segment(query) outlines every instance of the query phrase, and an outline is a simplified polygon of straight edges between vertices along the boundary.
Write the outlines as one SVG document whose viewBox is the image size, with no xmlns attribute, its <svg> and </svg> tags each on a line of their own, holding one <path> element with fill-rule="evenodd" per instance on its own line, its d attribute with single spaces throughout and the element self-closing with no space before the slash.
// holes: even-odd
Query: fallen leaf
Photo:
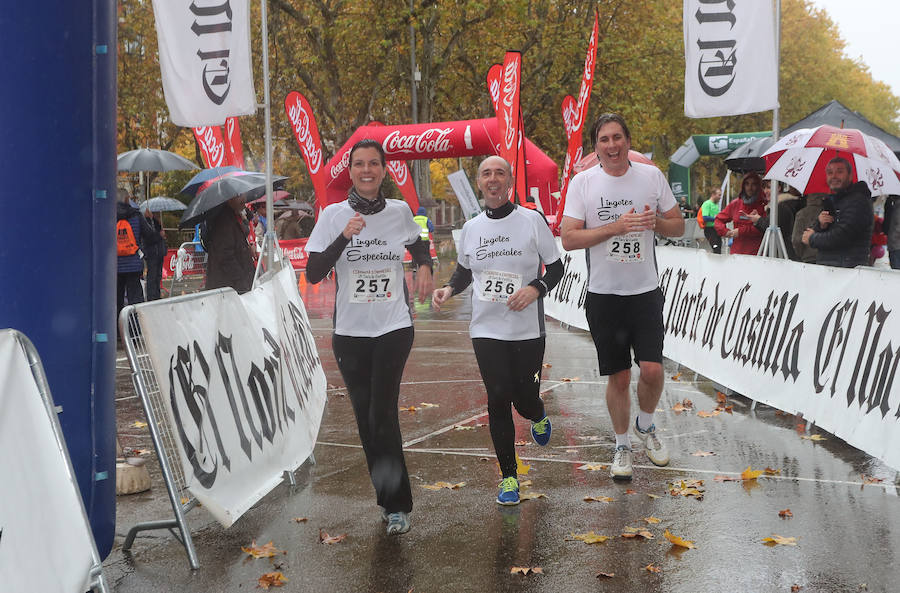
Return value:
<svg viewBox="0 0 900 593">
<path fill-rule="evenodd" d="M 437 404 L 425 402 L 421 402 L 420 405 L 421 408 L 432 408 L 439 407 L 439 405 Z"/>
<path fill-rule="evenodd" d="M 136 421 L 131 424 L 132 427 L 137 428 L 145 428 L 149 425 L 145 422 L 140 421 Z"/>
<path fill-rule="evenodd" d="M 410 405 L 412 406 L 404 407 L 400 406 L 399 410 L 402 411 L 412 412 L 416 412 L 418 409 L 417 407 Z"/>
<path fill-rule="evenodd" d="M 448 489 L 453 490 L 458 489 L 466 485 L 466 482 L 451 483 L 444 481 L 438 481 L 437 483 L 431 484 L 422 485 L 422 488 L 430 490 L 435 491 L 443 489 Z"/>
<path fill-rule="evenodd" d="M 607 503 L 615 501 L 613 498 L 606 496 L 601 496 L 597 497 L 591 496 L 586 496 L 583 500 L 587 502 L 602 502 Z"/>
<path fill-rule="evenodd" d="M 642 519 L 649 524 L 656 524 L 660 523 L 661 519 L 654 517 L 650 516 L 652 517 L 646 517 Z"/>
<path fill-rule="evenodd" d="M 655 494 L 648 493 L 647 496 L 652 499 L 656 499 L 660 497 L 659 496 Z"/>
<path fill-rule="evenodd" d="M 521 574 L 524 576 L 530 573 L 535 574 L 543 574 L 543 571 L 541 567 L 515 567 L 511 567 L 510 574 Z"/>
<path fill-rule="evenodd" d="M 519 482 L 520 488 L 524 488 L 528 487 L 532 485 L 532 481 L 530 480 L 520 480 Z"/>
<path fill-rule="evenodd" d="M 718 455 L 714 452 L 710 451 L 701 451 L 699 450 L 692 454 L 693 456 L 702 457 L 714 456 Z"/>
<path fill-rule="evenodd" d="M 289 580 L 280 572 L 270 572 L 262 575 L 258 580 L 258 587 L 266 590 L 270 587 L 282 587 Z"/>
<path fill-rule="evenodd" d="M 545 493 L 529 492 L 520 492 L 520 500 L 525 501 L 523 500 L 528 500 L 540 498 L 549 498 Z"/>
<path fill-rule="evenodd" d="M 309 518 L 305 517 L 296 517 L 292 519 L 294 522 L 299 523 L 307 522 Z"/>
<path fill-rule="evenodd" d="M 797 584 L 793 584 L 790 589 L 792 593 L 796 593 L 800 591 L 801 591 L 802 588 L 803 587 Z"/>
<path fill-rule="evenodd" d="M 788 415 L 787 413 L 781 410 L 776 410 L 775 413 L 776 416 L 784 416 Z"/>
<path fill-rule="evenodd" d="M 347 538 L 347 533 L 335 536 L 331 536 L 326 532 L 322 528 L 319 531 L 319 542 L 323 544 L 330 545 L 342 542 Z"/>
<path fill-rule="evenodd" d="M 615 573 L 609 573 L 600 571 L 596 573 L 595 577 L 598 578 L 613 578 L 615 575 Z"/>
<path fill-rule="evenodd" d="M 688 497 L 693 496 L 698 500 L 702 500 L 704 491 L 699 487 L 703 485 L 703 480 L 689 480 L 676 483 L 669 484 L 669 493 L 673 496 L 683 496 Z"/>
<path fill-rule="evenodd" d="M 763 470 L 751 470 L 751 466 L 747 465 L 749 466 L 741 473 L 742 480 L 756 480 L 759 476 L 763 474 Z"/>
<path fill-rule="evenodd" d="M 805 435 L 800 438 L 805 439 L 813 441 L 824 441 L 828 440 L 824 437 L 818 434 L 813 434 L 815 435 Z"/>
<path fill-rule="evenodd" d="M 527 475 L 529 471 L 531 466 L 523 463 L 516 452 L 517 473 L 521 476 Z"/>
<path fill-rule="evenodd" d="M 543 363 L 542 366 L 542 368 L 552 368 L 552 364 L 548 363 Z"/>
<path fill-rule="evenodd" d="M 783 519 L 792 518 L 793 516 L 792 512 L 788 509 L 785 509 L 778 512 L 779 517 Z"/>
<path fill-rule="evenodd" d="M 743 481 L 741 477 L 722 475 L 717 475 L 714 477 L 714 481 L 721 482 L 739 482 Z"/>
<path fill-rule="evenodd" d="M 693 401 L 687 398 L 684 398 L 681 403 L 687 409 L 692 409 L 693 407 Z"/>
<path fill-rule="evenodd" d="M 590 471 L 601 471 L 607 469 L 607 466 L 602 464 L 583 464 L 575 469 Z"/>
<path fill-rule="evenodd" d="M 521 447 L 522 446 L 526 446 L 528 443 L 529 442 L 525 440 L 515 441 L 515 446 Z"/>
<path fill-rule="evenodd" d="M 259 559 L 257 558 L 273 557 L 282 554 L 286 554 L 286 552 L 278 549 L 273 545 L 273 540 L 262 546 L 257 546 L 254 539 L 249 547 L 241 547 L 241 550 L 254 558 Z"/>
<path fill-rule="evenodd" d="M 716 394 L 717 402 L 722 403 L 724 403 L 723 404 L 727 402 L 727 398 L 725 394 L 721 392 L 717 391 Z"/>
<path fill-rule="evenodd" d="M 685 540 L 680 537 L 674 535 L 670 533 L 667 528 L 664 533 L 664 537 L 670 542 L 674 545 L 689 549 L 695 549 L 694 541 Z"/>
<path fill-rule="evenodd" d="M 569 454 L 574 454 L 578 453 L 578 450 L 576 449 L 566 449 L 565 452 Z"/>
<path fill-rule="evenodd" d="M 775 534 L 774 533 L 771 537 L 763 538 L 763 544 L 769 546 L 782 545 L 786 545 L 797 546 L 797 537 L 786 537 Z"/>
<path fill-rule="evenodd" d="M 631 529 L 638 529 L 636 528 L 626 528 L 626 532 L 621 533 L 621 537 L 630 539 L 640 537 L 647 540 L 651 540 L 655 538 L 652 533 L 646 530 L 631 531 Z"/>
<path fill-rule="evenodd" d="M 573 382 L 578 381 L 581 379 L 578 377 L 574 377 L 570 378 L 568 377 L 564 377 L 559 380 L 562 382 Z"/>
<path fill-rule="evenodd" d="M 679 381 L 682 373 L 680 372 L 670 378 L 674 381 Z"/>
<path fill-rule="evenodd" d="M 676 414 L 680 414 L 685 411 L 689 409 L 690 408 L 685 407 L 681 402 L 677 402 L 672 408 L 672 409 Z"/>
<path fill-rule="evenodd" d="M 718 416 L 720 412 L 719 410 L 715 410 L 711 412 L 704 411 L 700 410 L 702 411 L 698 411 L 697 416 L 703 418 L 708 418 L 716 416 Z"/>
<path fill-rule="evenodd" d="M 769 467 L 766 467 L 764 471 L 765 475 L 769 476 L 780 475 L 781 475 L 781 470 L 777 470 Z"/>
<path fill-rule="evenodd" d="M 632 489 L 627 489 L 625 492 L 626 495 L 631 495 L 636 494 L 636 491 Z"/>
<path fill-rule="evenodd" d="M 644 567 L 648 572 L 658 573 L 661 572 L 661 568 L 658 567 L 651 563 Z"/>
<path fill-rule="evenodd" d="M 464 426 L 458 426 L 454 427 L 454 430 L 462 431 L 473 430 L 475 429 L 475 426 L 466 425 Z"/>
<path fill-rule="evenodd" d="M 733 406 L 731 405 L 727 406 L 725 406 L 721 408 L 721 410 L 726 412 L 726 413 L 734 415 L 733 414 Z"/>
<path fill-rule="evenodd" d="M 860 474 L 860 478 L 864 485 L 871 484 L 877 484 L 883 482 L 883 479 L 879 478 L 872 477 Z"/>
<path fill-rule="evenodd" d="M 578 534 L 572 533 L 568 539 L 581 541 L 588 544 L 602 543 L 612 538 L 606 536 L 597 534 L 593 531 L 588 531 L 590 532 Z"/>
</svg>

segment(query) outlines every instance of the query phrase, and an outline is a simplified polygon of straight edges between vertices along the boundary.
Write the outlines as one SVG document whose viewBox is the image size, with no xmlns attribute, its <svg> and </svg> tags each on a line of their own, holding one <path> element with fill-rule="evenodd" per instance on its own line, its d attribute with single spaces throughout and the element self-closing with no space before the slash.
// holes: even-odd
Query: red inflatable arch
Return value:
<svg viewBox="0 0 900 593">
<path fill-rule="evenodd" d="M 354 133 L 325 166 L 328 204 L 345 200 L 351 185 L 348 168 L 349 150 L 359 140 L 372 139 L 382 143 L 388 160 L 411 160 L 486 155 L 498 155 L 497 128 L 496 117 L 476 120 L 388 126 L 361 126 Z M 527 185 L 529 194 L 539 200 L 546 215 L 555 214 L 558 200 L 550 195 L 559 191 L 558 181 L 559 177 L 558 166 L 543 151 L 526 138 L 525 143 Z"/>
</svg>

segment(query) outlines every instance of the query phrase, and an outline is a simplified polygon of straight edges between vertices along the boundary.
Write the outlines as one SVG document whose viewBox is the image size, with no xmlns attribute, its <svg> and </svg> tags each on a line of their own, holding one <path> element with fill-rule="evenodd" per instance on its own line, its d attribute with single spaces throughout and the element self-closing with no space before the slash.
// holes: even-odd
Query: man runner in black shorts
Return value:
<svg viewBox="0 0 900 593">
<path fill-rule="evenodd" d="M 585 306 L 588 325 L 597 350 L 600 374 L 610 376 L 606 392 L 607 404 L 616 437 L 616 448 L 610 474 L 615 479 L 631 479 L 633 458 L 628 428 L 642 442 L 651 461 L 658 466 L 668 465 L 669 453 L 657 436 L 653 416 L 663 389 L 662 347 L 664 331 L 662 313 L 664 301 L 659 285 L 654 248 L 654 232 L 670 237 L 683 235 L 685 225 L 678 206 L 664 175 L 653 165 L 629 162 L 630 133 L 623 117 L 607 112 L 599 117 L 592 128 L 592 137 L 600 165 L 579 173 L 573 178 L 567 194 L 561 233 L 563 247 L 568 250 L 585 248 L 589 275 L 589 285 Z M 636 419 L 631 419 L 629 387 L 631 378 L 632 350 L 640 371 L 637 387 L 639 410 Z"/>
</svg>

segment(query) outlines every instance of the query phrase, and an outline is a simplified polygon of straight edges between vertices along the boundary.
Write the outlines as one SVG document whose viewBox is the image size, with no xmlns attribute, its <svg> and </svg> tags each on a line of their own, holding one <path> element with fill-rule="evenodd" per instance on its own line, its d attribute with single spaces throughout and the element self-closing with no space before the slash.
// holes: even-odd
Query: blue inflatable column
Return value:
<svg viewBox="0 0 900 593">
<path fill-rule="evenodd" d="M 55 403 L 63 409 L 59 417 L 99 551 L 104 558 L 112 547 L 115 531 L 115 436 L 114 383 L 116 344 L 115 309 L 115 253 L 114 238 L 116 155 L 116 4 L 111 0 L 50 0 L 46 2 L 7 2 L 0 13 L 0 131 L 0 190 L 3 224 L 0 233 L 0 327 L 13 327 L 31 338 L 41 356 Z"/>
</svg>

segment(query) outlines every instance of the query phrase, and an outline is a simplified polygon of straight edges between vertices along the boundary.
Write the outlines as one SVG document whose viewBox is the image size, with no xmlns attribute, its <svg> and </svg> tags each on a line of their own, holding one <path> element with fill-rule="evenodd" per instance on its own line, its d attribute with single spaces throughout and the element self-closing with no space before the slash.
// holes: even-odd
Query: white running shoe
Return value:
<svg viewBox="0 0 900 593">
<path fill-rule="evenodd" d="M 632 450 L 624 445 L 616 446 L 613 462 L 610 468 L 610 475 L 613 479 L 630 480 L 633 474 L 632 461 Z"/>
<path fill-rule="evenodd" d="M 643 444 L 648 457 L 652 463 L 658 466 L 666 466 L 670 460 L 668 451 L 665 445 L 659 439 L 656 434 L 655 424 L 651 425 L 650 428 L 645 431 L 640 430 L 637 423 L 637 418 L 632 427 L 635 435 Z"/>
</svg>

